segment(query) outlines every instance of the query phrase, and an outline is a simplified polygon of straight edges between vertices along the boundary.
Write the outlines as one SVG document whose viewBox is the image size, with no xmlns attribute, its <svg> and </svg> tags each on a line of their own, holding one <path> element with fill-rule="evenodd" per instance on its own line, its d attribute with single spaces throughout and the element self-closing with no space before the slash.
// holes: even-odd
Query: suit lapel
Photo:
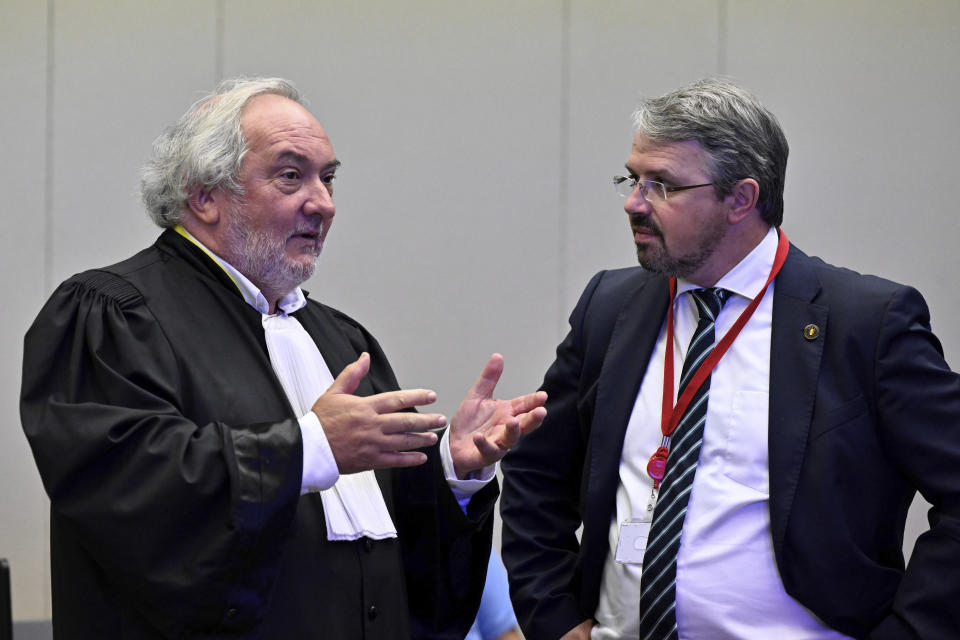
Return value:
<svg viewBox="0 0 960 640">
<path fill-rule="evenodd" d="M 604 536 L 609 522 L 619 482 L 619 464 L 626 430 L 639 388 L 661 329 L 669 301 L 668 280 L 662 276 L 647 279 L 629 296 L 619 311 L 601 368 L 590 436 L 590 477 L 587 499 L 588 505 L 603 505 L 602 508 L 588 510 L 597 532 Z"/>
<path fill-rule="evenodd" d="M 776 280 L 772 316 L 769 412 L 769 477 L 771 526 L 775 552 L 779 564 L 786 529 L 804 458 L 811 423 L 823 349 L 827 334 L 828 308 L 811 302 L 820 291 L 820 283 L 805 254 L 792 246 L 786 261 Z M 812 335 L 812 327 L 816 327 L 816 335 Z"/>
</svg>

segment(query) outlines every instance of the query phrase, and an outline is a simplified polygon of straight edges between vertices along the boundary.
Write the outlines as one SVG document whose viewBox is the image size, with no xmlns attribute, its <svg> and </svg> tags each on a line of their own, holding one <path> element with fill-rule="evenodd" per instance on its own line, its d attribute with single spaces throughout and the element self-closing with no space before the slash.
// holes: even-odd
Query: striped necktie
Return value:
<svg viewBox="0 0 960 640">
<path fill-rule="evenodd" d="M 703 437 L 710 382 L 709 375 L 695 394 L 672 435 L 666 470 L 661 485 L 645 554 L 641 578 L 640 617 L 640 638 L 646 640 L 674 640 L 678 639 L 676 613 L 676 569 L 682 529 Z M 696 289 L 690 292 L 698 310 L 699 322 L 688 349 L 682 369 L 678 397 L 682 393 L 700 365 L 713 349 L 715 341 L 714 322 L 723 305 L 731 294 L 723 288 Z"/>
</svg>

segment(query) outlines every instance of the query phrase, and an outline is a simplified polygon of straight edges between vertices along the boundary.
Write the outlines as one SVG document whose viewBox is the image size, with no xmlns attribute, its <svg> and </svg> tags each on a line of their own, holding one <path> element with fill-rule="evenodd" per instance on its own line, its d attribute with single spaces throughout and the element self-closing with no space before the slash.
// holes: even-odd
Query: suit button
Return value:
<svg viewBox="0 0 960 640">
<path fill-rule="evenodd" d="M 231 607 L 226 610 L 225 615 L 226 620 L 234 620 L 238 614 L 238 609 Z"/>
<path fill-rule="evenodd" d="M 376 619 L 378 615 L 378 611 L 375 605 L 371 605 L 368 610 L 367 615 L 368 619 L 372 621 Z"/>
<path fill-rule="evenodd" d="M 370 552 L 372 551 L 373 547 L 374 544 L 372 539 L 368 538 L 364 538 L 363 543 L 363 547 L 365 551 Z"/>
</svg>

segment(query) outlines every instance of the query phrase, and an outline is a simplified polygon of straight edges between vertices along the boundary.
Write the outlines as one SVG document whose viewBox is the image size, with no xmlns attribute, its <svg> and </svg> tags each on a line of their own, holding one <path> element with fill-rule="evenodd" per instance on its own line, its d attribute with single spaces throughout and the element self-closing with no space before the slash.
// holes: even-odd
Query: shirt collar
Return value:
<svg viewBox="0 0 960 640">
<path fill-rule="evenodd" d="M 771 227 L 761 242 L 745 257 L 716 283 L 715 287 L 726 289 L 745 298 L 752 299 L 760 292 L 768 278 L 775 259 L 779 237 L 775 228 Z M 682 293 L 702 287 L 678 278 L 677 287 L 677 298 Z"/>
<path fill-rule="evenodd" d="M 174 230 L 201 249 L 222 268 L 235 284 L 245 301 L 264 315 L 270 315 L 269 310 L 270 306 L 260 289 L 245 276 L 229 263 L 215 254 L 192 235 L 181 225 L 177 225 Z M 289 315 L 302 308 L 306 305 L 306 299 L 300 287 L 296 288 L 281 298 L 277 304 L 278 313 Z"/>
</svg>

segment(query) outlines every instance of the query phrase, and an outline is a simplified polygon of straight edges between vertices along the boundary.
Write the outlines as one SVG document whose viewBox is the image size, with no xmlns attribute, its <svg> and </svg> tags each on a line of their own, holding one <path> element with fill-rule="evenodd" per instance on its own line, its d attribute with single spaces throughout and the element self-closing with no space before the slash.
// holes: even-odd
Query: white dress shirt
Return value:
<svg viewBox="0 0 960 640">
<path fill-rule="evenodd" d="M 846 637 L 825 627 L 813 614 L 785 593 L 775 562 L 770 526 L 768 475 L 768 416 L 771 325 L 774 281 L 751 318 L 712 373 L 703 442 L 684 524 L 677 565 L 676 610 L 679 637 L 683 640 L 709 640 L 773 638 L 780 640 L 826 640 Z M 642 520 L 651 501 L 652 481 L 645 470 L 648 460 L 659 445 L 666 331 L 663 325 L 628 424 L 620 467 L 620 483 L 616 498 L 616 516 L 609 529 L 610 552 L 605 563 L 592 640 L 638 637 L 641 564 L 617 563 L 615 556 L 621 523 Z M 734 292 L 715 321 L 717 341 L 722 337 L 764 285 L 774 261 L 779 236 L 772 228 L 761 243 L 715 285 Z M 689 291 L 698 287 L 678 280 L 674 312 L 675 398 L 683 360 L 699 316 Z"/>
</svg>

